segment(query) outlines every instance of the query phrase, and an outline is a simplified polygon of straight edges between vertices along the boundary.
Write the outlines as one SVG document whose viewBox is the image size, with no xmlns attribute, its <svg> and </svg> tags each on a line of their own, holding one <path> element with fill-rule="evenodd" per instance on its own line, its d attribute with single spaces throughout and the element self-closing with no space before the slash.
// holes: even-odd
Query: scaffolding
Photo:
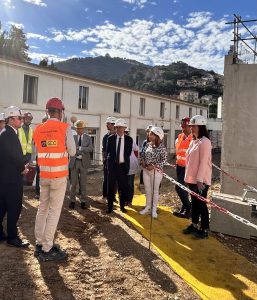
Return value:
<svg viewBox="0 0 257 300">
<path fill-rule="evenodd" d="M 252 32 L 251 24 L 257 21 L 257 19 L 249 20 L 242 20 L 241 16 L 234 14 L 234 18 L 233 22 L 228 22 L 225 24 L 233 24 L 234 28 L 233 33 L 234 37 L 232 41 L 234 46 L 231 46 L 229 53 L 233 53 L 233 63 L 237 64 L 240 63 L 255 63 L 257 62 L 256 58 L 257 54 L 256 50 L 257 38 L 257 34 Z M 247 26 L 246 23 L 250 23 L 250 26 Z"/>
</svg>

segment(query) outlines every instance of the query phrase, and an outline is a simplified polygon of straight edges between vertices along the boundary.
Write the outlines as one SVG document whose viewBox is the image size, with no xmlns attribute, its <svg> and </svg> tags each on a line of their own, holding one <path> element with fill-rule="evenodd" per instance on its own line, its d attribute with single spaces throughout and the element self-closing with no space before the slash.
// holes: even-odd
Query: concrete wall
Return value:
<svg viewBox="0 0 257 300">
<path fill-rule="evenodd" d="M 229 54 L 225 59 L 225 78 L 222 115 L 223 123 L 221 167 L 231 174 L 241 178 L 244 182 L 257 187 L 257 99 L 257 65 L 241 64 L 232 64 L 232 58 Z M 226 176 L 222 174 L 222 192 L 227 194 L 242 195 L 242 186 L 232 180 Z"/>
</svg>

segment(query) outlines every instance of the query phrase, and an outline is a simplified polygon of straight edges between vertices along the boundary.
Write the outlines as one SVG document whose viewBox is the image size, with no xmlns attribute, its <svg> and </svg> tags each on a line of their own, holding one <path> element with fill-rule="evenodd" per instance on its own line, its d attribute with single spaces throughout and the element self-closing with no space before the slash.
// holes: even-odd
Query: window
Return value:
<svg viewBox="0 0 257 300">
<path fill-rule="evenodd" d="M 189 116 L 191 119 L 192 115 L 192 107 L 190 107 L 189 110 Z"/>
<path fill-rule="evenodd" d="M 27 75 L 24 75 L 24 80 L 23 99 L 23 103 L 28 103 L 37 104 L 37 99 L 38 81 L 38 77 L 31 76 Z"/>
<path fill-rule="evenodd" d="M 180 119 L 180 106 L 178 105 L 176 105 L 176 119 Z"/>
<path fill-rule="evenodd" d="M 145 98 L 140 98 L 139 114 L 140 116 L 144 116 L 145 114 Z"/>
<path fill-rule="evenodd" d="M 203 111 L 204 110 L 200 109 L 200 115 L 203 115 Z"/>
<path fill-rule="evenodd" d="M 163 120 L 164 119 L 165 105 L 165 103 L 161 102 L 160 105 L 160 116 Z"/>
<path fill-rule="evenodd" d="M 121 99 L 121 93 L 117 92 L 115 92 L 114 97 L 114 112 L 119 113 L 120 113 Z"/>
<path fill-rule="evenodd" d="M 86 109 L 87 111 L 88 107 L 88 100 L 89 88 L 84 86 L 79 86 L 79 97 L 78 108 L 81 109 Z"/>
</svg>

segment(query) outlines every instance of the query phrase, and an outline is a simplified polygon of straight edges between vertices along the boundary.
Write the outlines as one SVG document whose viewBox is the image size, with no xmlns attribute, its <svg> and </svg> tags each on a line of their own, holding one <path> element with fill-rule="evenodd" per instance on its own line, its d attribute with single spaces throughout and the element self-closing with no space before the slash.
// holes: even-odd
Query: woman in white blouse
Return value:
<svg viewBox="0 0 257 300">
<path fill-rule="evenodd" d="M 164 137 L 164 133 L 161 127 L 152 127 L 150 131 L 149 137 L 150 141 L 145 147 L 141 157 L 141 164 L 143 168 L 143 178 L 145 187 L 146 197 L 146 205 L 144 209 L 139 213 L 143 215 L 151 213 L 153 218 L 157 218 L 157 206 L 159 195 L 159 189 L 161 181 L 163 176 L 162 173 L 163 167 L 167 160 L 167 152 L 165 147 L 163 146 L 162 141 Z"/>
</svg>

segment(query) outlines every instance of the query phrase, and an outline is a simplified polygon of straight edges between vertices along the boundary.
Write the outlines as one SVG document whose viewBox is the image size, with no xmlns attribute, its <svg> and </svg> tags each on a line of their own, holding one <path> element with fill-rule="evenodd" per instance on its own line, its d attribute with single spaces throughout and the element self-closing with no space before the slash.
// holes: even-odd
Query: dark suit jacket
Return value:
<svg viewBox="0 0 257 300">
<path fill-rule="evenodd" d="M 22 177 L 21 173 L 25 168 L 23 160 L 23 154 L 21 146 L 19 139 L 14 130 L 10 126 L 6 125 L 5 130 L 0 136 L 0 184 L 13 183 L 22 183 Z"/>
<path fill-rule="evenodd" d="M 106 151 L 107 157 L 107 162 L 108 170 L 112 170 L 115 168 L 116 152 L 116 142 L 117 136 L 116 134 L 108 136 Z M 130 157 L 132 149 L 133 141 L 133 140 L 130 136 L 124 135 L 124 158 L 126 170 L 126 174 L 127 173 L 129 172 L 130 164 Z"/>
</svg>

